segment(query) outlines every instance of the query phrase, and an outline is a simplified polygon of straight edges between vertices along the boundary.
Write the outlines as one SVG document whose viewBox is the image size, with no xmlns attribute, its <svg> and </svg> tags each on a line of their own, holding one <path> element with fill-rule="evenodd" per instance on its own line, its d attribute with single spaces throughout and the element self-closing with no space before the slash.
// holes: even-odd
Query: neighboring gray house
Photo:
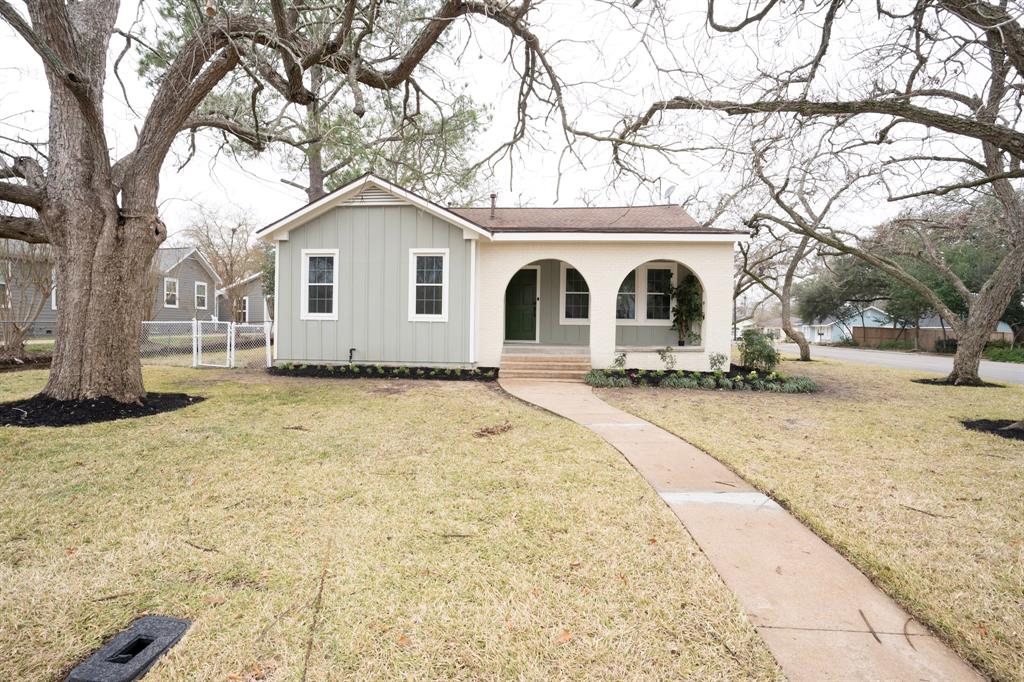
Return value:
<svg viewBox="0 0 1024 682">
<path fill-rule="evenodd" d="M 207 259 L 195 247 L 170 247 L 159 249 L 155 257 L 156 290 L 153 311 L 149 318 L 153 321 L 166 321 L 211 320 L 216 319 L 216 291 L 223 283 Z"/>
<path fill-rule="evenodd" d="M 263 228 L 257 235 L 275 244 L 276 272 L 274 304 L 275 356 L 280 361 L 338 363 L 348 362 L 471 367 L 515 366 L 521 372 L 540 355 L 558 355 L 575 365 L 607 367 L 622 353 L 628 367 L 664 368 L 667 349 L 678 369 L 708 370 L 711 355 L 730 353 L 734 250 L 736 242 L 748 239 L 745 233 L 704 227 L 677 205 L 557 208 L 443 207 L 373 175 L 366 175 Z M 670 295 L 665 290 L 685 274 L 696 276 L 703 290 L 705 318 L 689 328 L 691 340 L 683 347 L 672 324 Z"/>
<path fill-rule="evenodd" d="M 261 279 L 261 273 L 256 273 L 229 285 L 217 291 L 217 305 L 216 316 L 223 321 L 231 321 L 243 323 L 262 323 L 271 319 L 270 310 L 270 304 L 265 294 Z M 228 308 L 231 297 L 235 302 L 233 312 Z"/>
<path fill-rule="evenodd" d="M 222 282 L 208 262 L 194 247 L 170 247 L 159 249 L 155 257 L 153 275 L 156 279 L 153 307 L 149 319 L 156 321 L 186 321 L 194 319 L 207 320 L 215 319 L 216 313 L 215 292 Z M 52 336 L 56 330 L 56 313 L 60 298 L 60 293 L 55 286 L 49 300 L 42 310 L 33 327 L 33 336 Z"/>
</svg>

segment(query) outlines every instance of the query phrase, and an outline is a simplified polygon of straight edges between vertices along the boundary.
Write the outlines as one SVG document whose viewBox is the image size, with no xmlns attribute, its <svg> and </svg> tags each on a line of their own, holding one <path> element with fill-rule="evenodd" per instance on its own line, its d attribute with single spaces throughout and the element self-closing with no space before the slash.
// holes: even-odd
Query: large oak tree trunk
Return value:
<svg viewBox="0 0 1024 682">
<path fill-rule="evenodd" d="M 138 220 L 120 221 L 96 208 L 80 207 L 69 212 L 70 221 L 66 230 L 68 243 L 55 248 L 57 271 L 57 331 L 50 377 L 42 393 L 59 400 L 80 400 L 106 396 L 124 402 L 135 402 L 144 397 L 139 348 L 144 297 L 149 290 L 146 282 L 151 260 L 159 242 L 155 231 L 140 227 Z"/>
</svg>

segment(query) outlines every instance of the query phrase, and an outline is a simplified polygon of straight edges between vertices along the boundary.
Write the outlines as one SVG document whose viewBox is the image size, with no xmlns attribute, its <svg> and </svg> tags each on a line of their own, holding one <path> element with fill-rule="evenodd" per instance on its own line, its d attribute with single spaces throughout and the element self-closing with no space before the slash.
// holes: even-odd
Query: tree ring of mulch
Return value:
<svg viewBox="0 0 1024 682">
<path fill-rule="evenodd" d="M 982 381 L 978 383 L 964 384 L 955 384 L 943 378 L 920 378 L 910 380 L 914 383 L 929 385 L 949 387 L 978 388 L 1005 388 L 1005 384 L 994 383 Z"/>
<path fill-rule="evenodd" d="M 141 403 L 123 403 L 107 397 L 78 401 L 62 401 L 39 395 L 27 399 L 0 404 L 0 426 L 39 427 L 45 426 L 56 427 L 72 426 L 149 416 L 180 409 L 204 401 L 203 397 L 179 393 L 148 393 Z"/>
<path fill-rule="evenodd" d="M 1024 441 L 1024 429 L 1021 428 L 1009 429 L 1004 428 L 1016 422 L 1013 420 L 996 420 L 980 419 L 978 420 L 965 420 L 961 422 L 964 427 L 970 430 L 999 436 L 1004 438 Z"/>
</svg>

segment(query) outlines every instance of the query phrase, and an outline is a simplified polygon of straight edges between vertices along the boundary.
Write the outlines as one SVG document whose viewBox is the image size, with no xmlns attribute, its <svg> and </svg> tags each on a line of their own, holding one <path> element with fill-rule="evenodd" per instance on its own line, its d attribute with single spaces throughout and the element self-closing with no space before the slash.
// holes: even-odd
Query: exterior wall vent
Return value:
<svg viewBox="0 0 1024 682">
<path fill-rule="evenodd" d="M 396 197 L 385 191 L 375 187 L 370 186 L 365 188 L 357 195 L 345 201 L 343 205 L 403 205 L 407 203 L 403 200 Z"/>
<path fill-rule="evenodd" d="M 179 641 L 189 626 L 189 621 L 163 616 L 154 615 L 141 617 L 132 623 L 127 629 L 116 635 L 91 656 L 72 670 L 64 682 L 133 682 L 142 678 L 160 657 Z"/>
</svg>

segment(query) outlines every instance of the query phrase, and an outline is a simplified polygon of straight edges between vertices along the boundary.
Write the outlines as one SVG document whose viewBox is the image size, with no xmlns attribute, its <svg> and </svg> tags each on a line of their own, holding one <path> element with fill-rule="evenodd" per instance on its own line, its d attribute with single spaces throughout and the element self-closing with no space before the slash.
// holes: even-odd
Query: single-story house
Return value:
<svg viewBox="0 0 1024 682">
<path fill-rule="evenodd" d="M 669 345 L 678 369 L 708 370 L 712 353 L 730 354 L 734 246 L 746 233 L 701 226 L 678 205 L 583 208 L 507 208 L 491 207 L 444 207 L 373 175 L 366 175 L 260 229 L 258 236 L 276 244 L 276 275 L 273 319 L 276 326 L 275 356 L 278 361 L 314 363 L 369 363 L 463 367 L 496 367 L 511 355 L 533 358 L 549 354 L 572 356 L 592 367 L 609 367 L 620 353 L 629 367 L 664 368 L 659 352 Z M 704 319 L 690 329 L 690 343 L 680 348 L 666 288 L 688 273 L 696 277 L 703 290 Z"/>
<path fill-rule="evenodd" d="M 216 289 L 222 285 L 221 278 L 217 275 L 213 267 L 196 247 L 168 247 L 159 249 L 155 257 L 154 267 L 156 280 L 154 307 L 149 319 L 153 321 L 169 321 L 210 320 L 216 319 Z"/>
<path fill-rule="evenodd" d="M 839 322 L 831 318 L 818 323 L 804 323 L 802 330 L 809 342 L 823 344 L 836 343 L 854 340 L 861 346 L 877 347 L 882 343 L 890 341 L 910 343 L 922 350 L 935 351 L 937 341 L 944 338 L 955 339 L 956 335 L 948 323 L 936 315 L 920 319 L 916 327 L 903 327 L 894 323 L 893 318 L 885 311 L 875 306 L 868 306 L 863 315 L 855 314 Z M 1007 323 L 999 321 L 992 333 L 990 341 L 1013 341 L 1013 330 Z"/>
<path fill-rule="evenodd" d="M 783 328 L 782 319 L 777 317 L 762 322 L 756 325 L 760 330 L 773 339 L 777 341 L 784 342 L 788 340 L 787 336 Z M 791 317 L 791 323 L 794 329 L 801 330 L 804 324 L 798 317 Z"/>
<path fill-rule="evenodd" d="M 800 329 L 809 343 L 818 344 L 827 344 L 840 343 L 851 340 L 854 327 L 865 327 L 872 328 L 892 326 L 892 318 L 883 310 L 875 306 L 869 306 L 861 313 L 854 314 L 840 320 L 830 317 L 818 322 L 800 322 Z"/>
<path fill-rule="evenodd" d="M 167 247 L 158 249 L 154 257 L 153 277 L 154 297 L 151 310 L 146 311 L 148 319 L 154 321 L 186 321 L 194 319 L 207 320 L 215 319 L 216 313 L 215 292 L 221 281 L 208 260 L 194 247 Z M 57 307 L 61 298 L 57 287 L 53 286 L 48 300 L 42 308 L 33 326 L 32 336 L 54 335 L 57 327 Z"/>
<path fill-rule="evenodd" d="M 256 273 L 229 284 L 217 291 L 217 307 L 216 312 L 217 318 L 223 321 L 232 321 L 238 323 L 261 323 L 271 320 L 268 298 L 264 292 L 261 273 Z"/>
</svg>

